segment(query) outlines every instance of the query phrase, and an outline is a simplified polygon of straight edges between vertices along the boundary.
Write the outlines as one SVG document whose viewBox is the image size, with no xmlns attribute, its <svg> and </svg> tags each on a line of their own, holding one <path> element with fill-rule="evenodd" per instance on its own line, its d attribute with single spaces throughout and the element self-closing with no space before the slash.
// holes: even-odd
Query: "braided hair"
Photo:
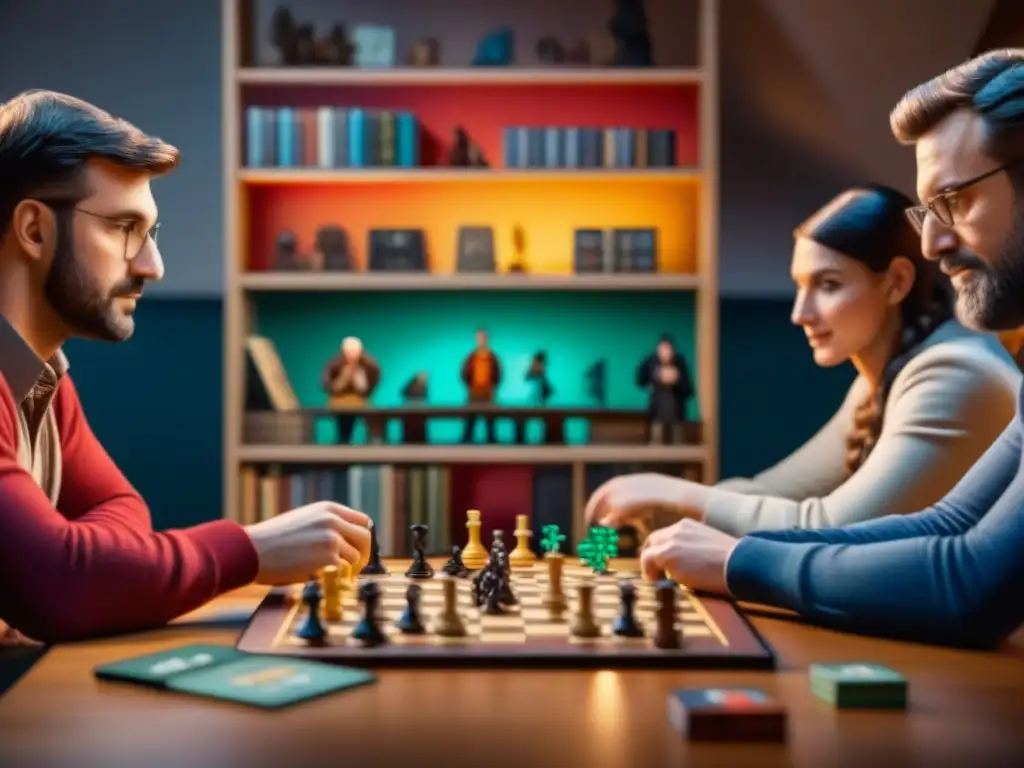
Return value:
<svg viewBox="0 0 1024 768">
<path fill-rule="evenodd" d="M 919 236 L 904 214 L 913 203 L 909 198 L 894 189 L 878 185 L 853 188 L 843 192 L 797 228 L 796 236 L 806 238 L 862 263 L 875 273 L 884 272 L 896 257 L 902 256 L 910 260 L 915 268 L 915 282 L 900 306 L 901 326 L 898 344 L 884 368 L 879 384 L 857 404 L 846 442 L 846 468 L 851 475 L 866 461 L 881 434 L 884 409 L 893 382 L 921 345 L 939 326 L 954 316 L 954 302 L 952 288 L 934 263 L 926 261 L 922 255 Z"/>
</svg>

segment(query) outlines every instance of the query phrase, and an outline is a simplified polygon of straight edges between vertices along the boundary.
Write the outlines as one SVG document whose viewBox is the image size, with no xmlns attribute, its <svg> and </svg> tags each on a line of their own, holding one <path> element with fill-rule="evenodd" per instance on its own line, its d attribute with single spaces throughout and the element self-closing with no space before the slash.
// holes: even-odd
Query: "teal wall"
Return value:
<svg viewBox="0 0 1024 768">
<path fill-rule="evenodd" d="M 504 293 L 486 297 L 486 317 L 482 317 L 480 298 L 446 294 L 442 308 L 418 294 L 268 296 L 260 298 L 261 330 L 277 341 L 301 399 L 318 403 L 318 380 L 323 359 L 345 334 L 359 334 L 382 360 L 385 378 L 381 401 L 394 401 L 402 382 L 420 367 L 434 372 L 437 399 L 458 401 L 457 362 L 473 342 L 473 331 L 482 321 L 493 330 L 494 343 L 510 367 L 510 395 L 524 393 L 516 379 L 533 349 L 547 347 L 559 398 L 569 402 L 581 391 L 583 367 L 599 355 L 609 357 L 612 374 L 621 370 L 624 378 L 612 388 L 612 402 L 623 406 L 644 402 L 626 379 L 646 347 L 663 329 L 675 332 L 691 359 L 688 311 L 680 298 L 668 295 L 531 297 L 531 312 L 510 313 L 514 302 L 524 300 L 523 294 Z M 135 339 L 121 346 L 74 340 L 66 347 L 90 423 L 115 460 L 148 499 L 158 528 L 190 525 L 220 515 L 222 420 L 221 304 L 217 300 L 162 300 L 141 302 Z M 722 470 L 725 475 L 749 474 L 784 455 L 809 436 L 836 407 L 853 376 L 850 367 L 822 371 L 814 365 L 801 332 L 789 325 L 789 303 L 769 300 L 724 300 L 721 309 L 721 382 Z"/>
</svg>

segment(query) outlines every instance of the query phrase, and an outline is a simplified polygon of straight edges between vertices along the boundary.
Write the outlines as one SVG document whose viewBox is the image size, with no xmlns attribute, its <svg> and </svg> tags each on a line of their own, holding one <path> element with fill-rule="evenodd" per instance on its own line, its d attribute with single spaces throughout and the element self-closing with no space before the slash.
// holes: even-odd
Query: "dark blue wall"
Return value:
<svg viewBox="0 0 1024 768">
<path fill-rule="evenodd" d="M 165 300 L 142 301 L 138 314 L 138 330 L 133 341 L 119 346 L 73 340 L 67 347 L 73 373 L 93 429 L 126 474 L 150 502 L 158 528 L 185 526 L 220 516 L 222 421 L 221 303 L 216 300 Z M 750 474 L 787 453 L 809 436 L 837 407 L 854 374 L 849 366 L 827 371 L 815 367 L 801 332 L 789 324 L 789 304 L 781 300 L 724 300 L 721 321 L 721 378 L 722 474 Z"/>
</svg>

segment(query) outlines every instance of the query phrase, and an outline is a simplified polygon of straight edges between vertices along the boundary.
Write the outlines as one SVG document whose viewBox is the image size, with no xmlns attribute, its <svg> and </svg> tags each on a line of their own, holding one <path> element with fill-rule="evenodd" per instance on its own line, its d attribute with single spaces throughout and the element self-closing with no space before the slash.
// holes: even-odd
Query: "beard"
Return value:
<svg viewBox="0 0 1024 768">
<path fill-rule="evenodd" d="M 941 260 L 942 266 L 948 270 L 962 268 L 972 270 L 956 284 L 956 315 L 965 326 L 978 331 L 997 331 L 1014 329 L 1024 325 L 1024 216 L 1017 214 L 1011 232 L 997 257 L 988 264 L 973 254 L 960 251 L 944 255 Z"/>
<path fill-rule="evenodd" d="M 44 284 L 44 294 L 53 309 L 76 336 L 98 340 L 120 342 L 132 337 L 135 327 L 133 315 L 116 307 L 116 298 L 128 294 L 141 293 L 144 281 L 140 278 L 126 278 L 106 291 L 75 256 L 71 215 L 60 212 L 57 217 L 57 241 L 51 267 Z"/>
</svg>

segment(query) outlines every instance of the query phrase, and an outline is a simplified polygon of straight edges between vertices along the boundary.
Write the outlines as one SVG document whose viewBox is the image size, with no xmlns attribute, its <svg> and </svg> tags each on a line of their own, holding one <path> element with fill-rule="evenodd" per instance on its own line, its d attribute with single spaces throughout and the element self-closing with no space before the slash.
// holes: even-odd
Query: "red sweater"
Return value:
<svg viewBox="0 0 1024 768">
<path fill-rule="evenodd" d="M 252 582 L 258 570 L 257 555 L 245 530 L 234 521 L 220 520 L 179 531 L 154 533 L 148 507 L 100 444 L 87 423 L 75 387 L 68 376 L 63 377 L 53 402 L 63 456 L 61 490 L 57 510 L 17 460 L 18 414 L 6 379 L 0 374 L 0 631 L 5 623 L 36 640 L 48 643 L 153 628 L 196 608 L 220 594 Z"/>
</svg>

